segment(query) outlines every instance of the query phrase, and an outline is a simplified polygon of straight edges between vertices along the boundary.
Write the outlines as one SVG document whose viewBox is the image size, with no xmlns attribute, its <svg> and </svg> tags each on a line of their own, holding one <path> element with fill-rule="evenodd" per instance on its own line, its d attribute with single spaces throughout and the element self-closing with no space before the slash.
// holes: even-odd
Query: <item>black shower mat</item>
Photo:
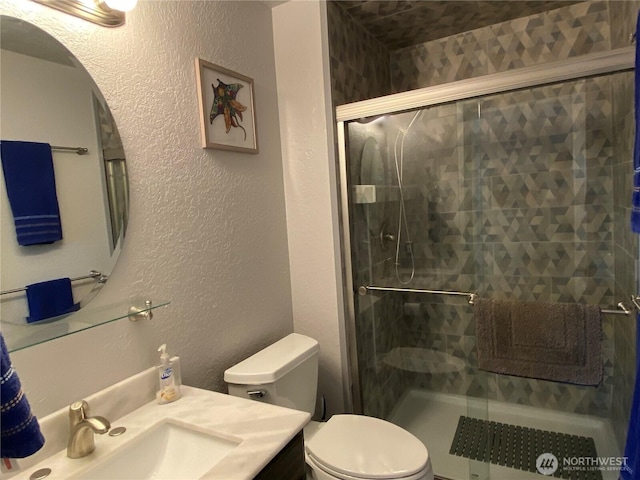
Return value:
<svg viewBox="0 0 640 480">
<path fill-rule="evenodd" d="M 563 458 L 572 459 L 578 458 L 597 459 L 595 443 L 592 438 L 546 431 L 468 417 L 461 415 L 449 454 L 530 472 L 539 473 L 536 468 L 536 460 L 543 453 L 553 454 L 558 460 L 559 468 L 551 475 L 555 477 L 580 480 L 602 480 L 602 473 L 599 469 L 575 467 L 563 468 Z"/>
</svg>

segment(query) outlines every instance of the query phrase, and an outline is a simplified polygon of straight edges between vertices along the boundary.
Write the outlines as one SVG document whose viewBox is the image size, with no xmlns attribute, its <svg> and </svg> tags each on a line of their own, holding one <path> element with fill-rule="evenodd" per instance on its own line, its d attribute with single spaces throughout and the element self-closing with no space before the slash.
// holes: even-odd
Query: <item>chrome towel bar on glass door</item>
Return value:
<svg viewBox="0 0 640 480">
<path fill-rule="evenodd" d="M 407 293 L 424 293 L 449 295 L 470 297 L 468 299 L 469 304 L 473 305 L 474 301 L 478 296 L 477 294 L 468 292 L 448 291 L 435 290 L 415 289 L 388 287 L 364 286 L 360 286 L 358 289 L 358 293 L 362 296 L 366 295 L 370 291 L 387 291 Z"/>
<path fill-rule="evenodd" d="M 363 285 L 358 288 L 359 295 L 364 296 L 370 291 L 383 291 L 407 293 L 419 293 L 438 294 L 460 296 L 464 296 L 468 297 L 468 303 L 473 306 L 475 298 L 479 298 L 477 294 L 468 292 L 448 291 L 436 290 L 416 289 L 389 287 L 380 287 Z M 620 310 L 605 309 L 601 309 L 601 313 L 608 314 L 630 315 L 634 312 L 628 309 L 623 302 L 619 302 L 617 306 Z M 631 295 L 631 301 L 635 310 L 640 310 L 640 296 Z"/>
<path fill-rule="evenodd" d="M 69 279 L 73 282 L 81 280 L 90 279 L 96 279 L 98 283 L 106 283 L 107 277 L 100 272 L 93 270 L 87 275 Z M 0 295 L 2 295 L 21 292 L 26 290 L 26 286 L 21 288 L 18 288 L 10 290 L 0 291 Z"/>
</svg>

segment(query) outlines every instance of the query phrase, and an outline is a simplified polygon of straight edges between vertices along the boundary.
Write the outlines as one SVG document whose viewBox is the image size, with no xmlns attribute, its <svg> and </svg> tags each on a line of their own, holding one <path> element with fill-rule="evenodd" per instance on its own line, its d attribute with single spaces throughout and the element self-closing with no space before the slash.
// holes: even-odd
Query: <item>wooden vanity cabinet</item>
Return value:
<svg viewBox="0 0 640 480">
<path fill-rule="evenodd" d="M 302 431 L 300 431 L 271 461 L 255 478 L 255 480 L 304 480 L 306 476 L 304 450 L 304 440 Z"/>
</svg>

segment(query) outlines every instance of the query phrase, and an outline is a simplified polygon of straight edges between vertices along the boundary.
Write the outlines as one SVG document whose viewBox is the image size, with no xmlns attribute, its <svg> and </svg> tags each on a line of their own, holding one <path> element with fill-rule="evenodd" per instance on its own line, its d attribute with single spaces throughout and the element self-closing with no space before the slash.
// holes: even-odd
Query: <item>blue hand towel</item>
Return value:
<svg viewBox="0 0 640 480">
<path fill-rule="evenodd" d="M 50 144 L 41 143 L 12 141 L 1 141 L 0 146 L 0 152 L 6 187 L 10 205 L 13 213 L 18 243 L 23 246 L 50 243 L 63 239 Z"/>
<path fill-rule="evenodd" d="M 75 311 L 79 309 L 79 304 L 74 304 L 73 299 L 71 282 L 68 277 L 59 279 L 33 284 L 26 287 L 26 292 L 29 310 L 29 316 L 26 321 L 29 323 L 61 315 Z"/>
<path fill-rule="evenodd" d="M 5 458 L 23 458 L 35 453 L 43 446 L 45 441 L 36 418 L 32 413 L 27 399 L 22 390 L 19 378 L 11 363 L 2 333 L 0 336 L 0 398 L 1 402 L 0 425 L 1 436 L 0 449 L 0 457 Z"/>
<path fill-rule="evenodd" d="M 635 384 L 628 431 L 624 456 L 627 458 L 627 464 L 620 474 L 621 480 L 640 480 L 640 314 L 636 316 L 637 328 L 636 351 L 636 373 Z"/>
</svg>

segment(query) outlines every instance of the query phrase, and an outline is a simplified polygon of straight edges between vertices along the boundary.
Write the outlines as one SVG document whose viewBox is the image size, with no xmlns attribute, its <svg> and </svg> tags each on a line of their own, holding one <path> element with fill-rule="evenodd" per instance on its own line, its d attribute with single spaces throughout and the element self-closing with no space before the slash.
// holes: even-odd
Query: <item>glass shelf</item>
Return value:
<svg viewBox="0 0 640 480">
<path fill-rule="evenodd" d="M 40 322 L 20 324 L 2 321 L 2 332 L 9 352 L 17 351 L 55 339 L 129 317 L 129 310 L 133 303 L 129 300 L 112 304 L 94 307 L 90 304 L 71 314 Z M 163 301 L 148 307 L 141 305 L 133 305 L 142 313 L 169 306 L 170 301 Z"/>
</svg>

